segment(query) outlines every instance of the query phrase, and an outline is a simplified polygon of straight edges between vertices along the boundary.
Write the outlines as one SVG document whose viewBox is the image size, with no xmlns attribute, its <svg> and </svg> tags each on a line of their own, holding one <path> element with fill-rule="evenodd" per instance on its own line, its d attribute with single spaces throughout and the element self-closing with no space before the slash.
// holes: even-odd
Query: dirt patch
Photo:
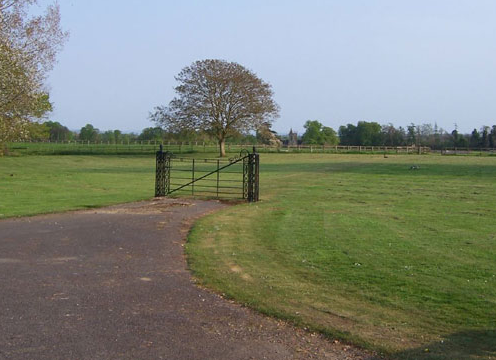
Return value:
<svg viewBox="0 0 496 360">
<path fill-rule="evenodd" d="M 126 206 L 121 205 L 112 207 L 96 209 L 92 210 L 87 211 L 91 213 L 102 214 L 137 214 L 135 215 L 162 214 L 171 212 L 173 208 L 178 207 L 188 207 L 196 205 L 194 202 L 187 202 L 164 198 L 158 198 L 148 202 L 144 203 L 140 202 L 141 203 L 130 204 Z"/>
</svg>

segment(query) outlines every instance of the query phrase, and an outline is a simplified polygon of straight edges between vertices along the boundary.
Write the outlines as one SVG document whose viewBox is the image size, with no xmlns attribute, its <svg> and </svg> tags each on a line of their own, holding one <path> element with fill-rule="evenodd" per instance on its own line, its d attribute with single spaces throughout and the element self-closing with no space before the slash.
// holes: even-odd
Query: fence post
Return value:
<svg viewBox="0 0 496 360">
<path fill-rule="evenodd" d="M 193 157 L 192 162 L 192 185 L 191 183 L 192 189 L 192 195 L 194 195 L 194 189 L 195 173 L 195 160 Z"/>
<path fill-rule="evenodd" d="M 248 184 L 247 198 L 248 202 L 257 202 L 259 199 L 259 155 L 256 151 L 255 147 L 253 147 L 253 153 L 248 155 L 248 172 L 247 176 Z"/>
<path fill-rule="evenodd" d="M 249 154 L 248 157 L 248 185 L 247 201 L 249 202 L 253 202 L 253 197 L 254 173 L 254 159 L 253 154 Z"/>
<path fill-rule="evenodd" d="M 243 158 L 243 199 L 248 200 L 248 180 L 249 174 L 248 176 L 249 164 L 249 157 L 248 155 Z"/>
<path fill-rule="evenodd" d="M 217 180 L 216 184 L 217 183 L 216 189 L 217 195 L 217 199 L 219 196 L 219 189 L 220 173 L 219 169 L 220 165 L 220 160 L 217 160 Z"/>
<path fill-rule="evenodd" d="M 254 154 L 253 153 L 254 159 L 254 197 L 253 201 L 258 202 L 259 200 L 259 155 L 256 151 L 255 147 L 253 148 Z"/>
</svg>

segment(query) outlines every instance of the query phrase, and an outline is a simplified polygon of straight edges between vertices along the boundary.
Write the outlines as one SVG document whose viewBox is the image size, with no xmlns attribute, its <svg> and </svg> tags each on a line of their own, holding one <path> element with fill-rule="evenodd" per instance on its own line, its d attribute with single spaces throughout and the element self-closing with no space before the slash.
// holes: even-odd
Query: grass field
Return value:
<svg viewBox="0 0 496 360">
<path fill-rule="evenodd" d="M 203 219 L 193 228 L 187 248 L 191 268 L 202 283 L 265 313 L 288 319 L 302 325 L 404 358 L 434 358 L 457 359 L 472 356 L 496 356 L 496 169 L 496 159 L 430 156 L 412 156 L 302 155 L 261 156 L 261 202 L 227 209 Z M 417 165 L 419 170 L 410 170 L 411 165 Z"/>
<path fill-rule="evenodd" d="M 152 197 L 154 192 L 155 160 L 153 156 L 44 156 L 0 157 L 0 219 L 4 217 L 30 215 L 59 211 L 87 208 L 144 199 Z"/>
<path fill-rule="evenodd" d="M 201 283 L 265 313 L 287 319 L 301 325 L 403 358 L 438 358 L 453 359 L 496 356 L 496 157 L 472 157 L 408 156 L 305 154 L 261 154 L 261 202 L 231 207 L 200 220 L 190 235 L 187 250 L 191 267 Z M 33 156 L 0 158 L 0 218 L 97 206 L 149 198 L 153 195 L 154 157 L 149 156 Z"/>
</svg>

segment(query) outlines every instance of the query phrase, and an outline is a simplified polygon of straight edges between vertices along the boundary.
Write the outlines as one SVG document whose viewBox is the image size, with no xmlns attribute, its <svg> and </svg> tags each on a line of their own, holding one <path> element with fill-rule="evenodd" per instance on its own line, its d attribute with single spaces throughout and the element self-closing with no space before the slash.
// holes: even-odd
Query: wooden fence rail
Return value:
<svg viewBox="0 0 496 360">
<path fill-rule="evenodd" d="M 53 142 L 19 142 L 10 144 L 10 149 L 28 153 L 113 153 L 153 153 L 157 151 L 161 143 L 158 141 L 139 141 L 112 143 L 108 142 L 67 141 L 57 141 Z M 427 153 L 432 150 L 428 147 L 424 147 L 418 148 L 414 146 L 391 147 L 389 146 L 353 146 L 331 145 L 293 145 L 271 146 L 262 144 L 257 146 L 260 152 L 299 152 L 322 153 L 385 153 Z M 177 153 L 190 152 L 218 152 L 218 145 L 214 143 L 202 142 L 173 142 L 171 141 L 162 143 L 165 150 L 172 150 Z M 238 152 L 242 149 L 251 149 L 253 144 L 228 144 L 226 146 L 226 152 Z"/>
</svg>

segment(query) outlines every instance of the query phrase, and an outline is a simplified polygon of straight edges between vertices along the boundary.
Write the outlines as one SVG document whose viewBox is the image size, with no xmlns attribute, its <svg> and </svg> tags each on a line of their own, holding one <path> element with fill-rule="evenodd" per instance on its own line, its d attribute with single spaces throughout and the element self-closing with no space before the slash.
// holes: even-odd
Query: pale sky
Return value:
<svg viewBox="0 0 496 360">
<path fill-rule="evenodd" d="M 492 0 L 383 0 L 298 1 L 258 0 L 243 1 L 197 0 L 166 1 L 152 0 L 60 0 L 63 27 L 72 33 L 49 79 L 51 98 L 56 108 L 50 118 L 76 130 L 89 123 L 102 130 L 117 129 L 136 132 L 153 125 L 148 119 L 148 114 L 156 105 L 167 104 L 174 97 L 175 76 L 182 68 L 197 60 L 215 58 L 238 62 L 247 67 L 273 86 L 276 100 L 281 108 L 281 116 L 273 126 L 276 131 L 286 134 L 291 127 L 302 133 L 304 121 L 312 119 L 334 128 L 361 120 L 405 126 L 412 122 L 417 124 L 431 122 L 451 132 L 456 122 L 460 131 L 469 132 L 475 127 L 496 124 L 496 1 Z M 52 2 L 42 0 L 41 5 Z"/>
</svg>

